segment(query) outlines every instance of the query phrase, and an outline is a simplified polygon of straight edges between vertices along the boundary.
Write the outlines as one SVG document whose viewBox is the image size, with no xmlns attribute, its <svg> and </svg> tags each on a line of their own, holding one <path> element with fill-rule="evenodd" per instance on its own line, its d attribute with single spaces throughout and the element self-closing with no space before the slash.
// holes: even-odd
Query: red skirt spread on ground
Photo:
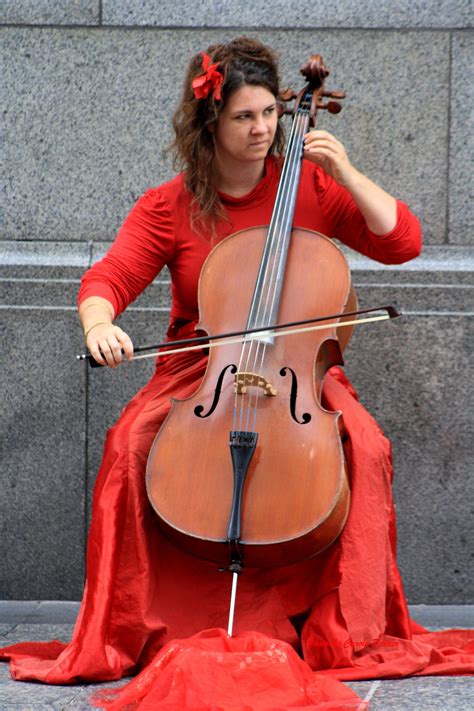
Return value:
<svg viewBox="0 0 474 711">
<path fill-rule="evenodd" d="M 226 635 L 231 576 L 218 571 L 216 564 L 196 559 L 175 548 L 161 533 L 145 492 L 144 476 L 149 448 L 169 409 L 170 398 L 190 396 L 204 374 L 206 358 L 193 353 L 161 358 L 151 381 L 129 402 L 116 425 L 108 432 L 103 460 L 96 482 L 87 556 L 87 581 L 82 604 L 71 642 L 20 643 L 0 649 L 0 658 L 10 659 L 12 677 L 18 680 L 35 680 L 51 684 L 108 681 L 143 671 L 111 701 L 100 701 L 115 709 L 243 709 L 250 711 L 286 709 L 324 709 L 365 708 L 354 692 L 337 681 L 403 677 L 411 675 L 460 675 L 474 672 L 474 633 L 462 629 L 431 633 L 410 620 L 395 557 L 395 522 L 391 491 L 392 467 L 389 443 L 374 420 L 358 401 L 353 389 L 339 368 L 332 368 L 324 380 L 323 405 L 330 410 L 342 410 L 349 439 L 346 449 L 350 474 L 352 498 L 349 519 L 338 541 L 317 557 L 286 568 L 246 569 L 239 579 L 233 639 Z M 189 324 L 178 337 L 190 336 L 193 327 Z"/>
</svg>

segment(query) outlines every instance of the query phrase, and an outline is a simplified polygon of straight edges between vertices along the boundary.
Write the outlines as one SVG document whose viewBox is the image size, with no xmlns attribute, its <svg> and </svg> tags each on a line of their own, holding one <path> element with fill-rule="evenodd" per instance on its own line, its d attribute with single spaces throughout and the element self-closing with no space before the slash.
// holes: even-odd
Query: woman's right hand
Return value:
<svg viewBox="0 0 474 711">
<path fill-rule="evenodd" d="M 86 343 L 88 350 L 96 361 L 102 365 L 114 368 L 122 362 L 123 358 L 122 349 L 128 361 L 133 357 L 133 344 L 129 336 L 119 327 L 111 323 L 99 323 L 92 327 L 87 334 Z"/>
</svg>

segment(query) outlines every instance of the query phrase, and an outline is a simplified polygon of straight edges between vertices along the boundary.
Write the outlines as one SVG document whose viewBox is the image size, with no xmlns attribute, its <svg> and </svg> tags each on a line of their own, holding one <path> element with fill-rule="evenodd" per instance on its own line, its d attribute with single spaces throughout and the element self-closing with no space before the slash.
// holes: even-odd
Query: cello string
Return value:
<svg viewBox="0 0 474 711">
<path fill-rule="evenodd" d="M 276 201 L 276 207 L 273 213 L 269 229 L 269 258 L 275 265 L 275 237 L 278 233 L 278 228 L 281 227 L 281 206 L 284 201 L 284 197 L 288 183 L 287 179 L 290 172 L 290 162 L 289 159 L 285 161 Z M 246 424 L 247 432 L 250 428 L 250 418 L 253 407 L 254 413 L 252 431 L 255 427 L 256 413 L 256 407 L 254 403 L 258 401 L 258 392 L 251 390 L 247 399 L 241 401 L 241 423 L 243 420 L 243 415 L 246 407 L 247 411 Z M 256 324 L 262 322 L 262 308 L 268 289 L 267 285 L 268 281 L 268 261 L 258 297 L 257 313 L 253 316 Z M 259 352 L 262 350 L 262 343 L 258 340 L 253 347 L 247 349 L 247 355 L 245 371 L 248 372 L 250 368 L 249 364 L 253 351 L 254 355 L 253 359 L 254 364 L 251 370 L 255 372 Z M 295 129 L 295 123 L 293 122 L 288 143 L 288 155 L 291 155 L 294 143 Z"/>
<path fill-rule="evenodd" d="M 294 126 L 293 139 L 288 156 L 289 174 L 285 191 L 282 195 L 282 200 L 278 208 L 278 222 L 279 228 L 274 249 L 275 256 L 270 274 L 266 276 L 263 320 L 268 320 L 268 315 L 273 312 L 277 296 L 279 277 L 279 269 L 285 238 L 289 239 L 289 232 L 291 232 L 291 213 L 294 206 L 299 181 L 297 180 L 300 163 L 301 139 L 305 131 L 306 116 L 300 112 L 294 119 Z M 254 361 L 254 372 L 262 375 L 265 357 L 268 344 L 259 342 Z M 259 399 L 257 390 L 253 397 L 253 419 L 252 430 L 255 426 Z M 259 364 L 257 367 L 257 361 L 260 354 Z M 251 409 L 249 408 L 248 417 L 250 417 Z"/>
<path fill-rule="evenodd" d="M 252 407 L 252 390 L 247 398 L 246 393 L 241 395 L 239 400 L 236 391 L 234 399 L 234 416 L 233 429 L 236 430 L 237 412 L 239 404 L 240 406 L 240 412 L 239 429 L 242 430 L 244 426 L 244 413 L 247 408 L 246 428 L 248 432 L 249 422 L 249 417 Z M 275 225 L 278 225 L 280 221 L 278 206 L 282 204 L 282 197 L 286 189 L 287 183 L 286 179 L 289 171 L 289 162 L 285 160 L 275 202 L 277 208 L 273 213 L 269 228 L 269 233 L 270 237 L 275 231 Z M 245 344 L 241 350 L 241 354 L 238 367 L 238 373 L 242 372 L 242 364 L 245 358 L 245 365 L 244 372 L 249 372 L 249 366 L 253 351 L 255 352 L 254 359 L 254 363 L 256 361 L 261 344 L 257 341 L 256 343 Z M 257 323 L 261 314 L 262 293 L 264 290 L 266 275 L 260 288 L 258 312 L 253 316 L 255 323 Z M 294 143 L 295 127 L 295 123 L 293 120 L 288 143 L 288 147 L 290 154 Z"/>
<path fill-rule="evenodd" d="M 293 122 L 291 140 L 289 146 L 287 163 L 288 167 L 285 183 L 281 195 L 281 199 L 275 210 L 276 216 L 276 227 L 273 239 L 273 256 L 270 273 L 266 272 L 263 288 L 263 297 L 260 301 L 258 319 L 263 322 L 268 321 L 268 316 L 275 304 L 276 292 L 275 287 L 277 286 L 279 265 L 281 260 L 282 244 L 288 229 L 288 209 L 297 167 L 299 147 L 299 138 L 301 120 L 298 114 Z M 264 360 L 267 350 L 267 343 L 258 341 L 254 359 L 253 371 L 262 376 Z M 251 394 L 247 417 L 248 423 L 253 412 L 252 428 L 254 431 L 256 421 L 259 398 L 258 389 Z M 273 299 L 268 300 L 273 292 Z M 257 360 L 261 361 L 257 367 Z"/>
<path fill-rule="evenodd" d="M 286 189 L 282 194 L 282 199 L 278 209 L 278 227 L 274 248 L 274 257 L 271 271 L 267 276 L 265 287 L 264 311 L 261 315 L 263 322 L 267 322 L 274 308 L 278 284 L 278 274 L 282 257 L 283 245 L 289 229 L 289 207 L 291 200 L 292 187 L 294 183 L 297 167 L 299 148 L 299 140 L 301 119 L 298 114 L 294 121 L 294 138 L 288 154 L 288 176 L 286 184 Z M 259 363 L 257 367 L 257 352 L 253 370 L 262 376 L 268 343 L 262 342 L 259 349 L 260 353 Z M 255 428 L 259 400 L 256 392 L 253 413 L 253 428 Z"/>
</svg>

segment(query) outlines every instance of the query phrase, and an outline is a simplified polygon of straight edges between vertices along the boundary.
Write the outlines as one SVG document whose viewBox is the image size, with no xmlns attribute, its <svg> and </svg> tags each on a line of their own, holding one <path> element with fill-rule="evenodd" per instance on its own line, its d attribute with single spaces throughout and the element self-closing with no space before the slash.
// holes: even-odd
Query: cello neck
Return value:
<svg viewBox="0 0 474 711">
<path fill-rule="evenodd" d="M 247 329 L 258 328 L 269 323 L 277 322 L 280 299 L 292 229 L 294 212 L 300 176 L 303 151 L 303 137 L 308 130 L 310 119 L 310 107 L 312 94 L 310 90 L 303 98 L 294 116 L 274 207 L 249 313 L 247 324 Z M 262 336 L 266 343 L 273 343 L 273 338 Z"/>
</svg>

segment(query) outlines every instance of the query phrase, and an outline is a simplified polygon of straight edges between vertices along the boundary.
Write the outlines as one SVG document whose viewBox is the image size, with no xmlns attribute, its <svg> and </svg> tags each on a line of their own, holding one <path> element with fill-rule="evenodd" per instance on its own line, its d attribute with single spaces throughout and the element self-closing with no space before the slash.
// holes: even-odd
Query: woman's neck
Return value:
<svg viewBox="0 0 474 711">
<path fill-rule="evenodd" d="M 219 191 L 233 197 L 240 197 L 251 192 L 260 181 L 265 173 L 265 160 L 236 165 L 231 165 L 227 163 L 223 166 L 216 155 L 216 162 L 215 166 L 216 176 L 216 184 Z"/>
</svg>

